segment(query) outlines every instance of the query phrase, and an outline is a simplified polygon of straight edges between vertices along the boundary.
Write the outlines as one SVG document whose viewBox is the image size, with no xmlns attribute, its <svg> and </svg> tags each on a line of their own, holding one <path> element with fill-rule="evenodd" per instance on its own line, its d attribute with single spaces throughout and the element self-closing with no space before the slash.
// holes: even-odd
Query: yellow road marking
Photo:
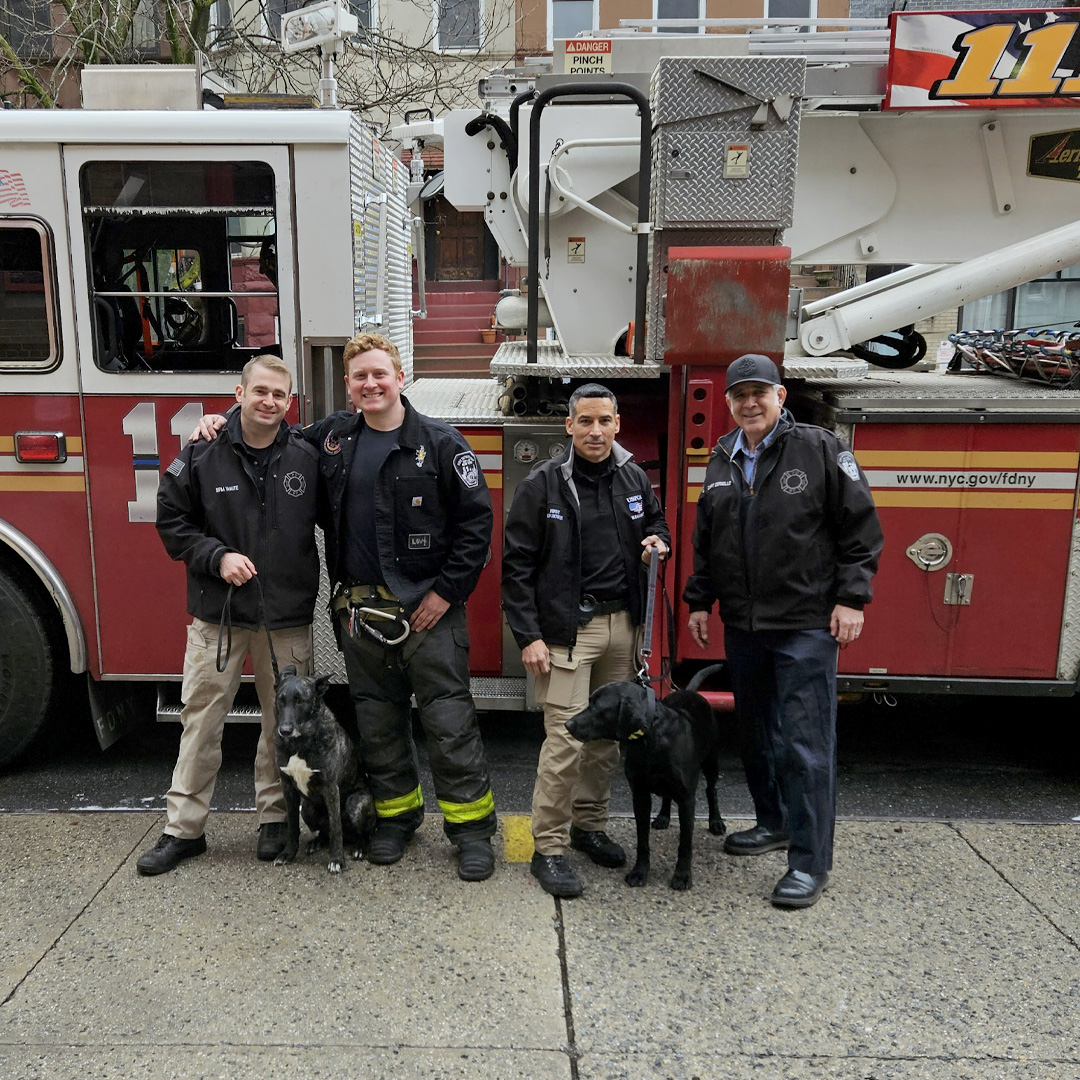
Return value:
<svg viewBox="0 0 1080 1080">
<path fill-rule="evenodd" d="M 506 863 L 523 863 L 530 862 L 534 851 L 533 840 L 531 833 L 531 815 L 500 815 L 503 839 L 504 856 Z"/>
</svg>

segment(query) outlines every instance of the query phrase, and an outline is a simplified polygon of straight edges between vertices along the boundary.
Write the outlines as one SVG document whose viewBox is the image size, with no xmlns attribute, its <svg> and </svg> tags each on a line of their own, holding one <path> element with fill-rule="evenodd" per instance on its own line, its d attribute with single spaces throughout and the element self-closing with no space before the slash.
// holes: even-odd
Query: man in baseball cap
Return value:
<svg viewBox="0 0 1080 1080">
<path fill-rule="evenodd" d="M 741 753 L 757 817 L 754 827 L 728 835 L 724 850 L 733 855 L 754 855 L 787 848 L 789 869 L 773 889 L 772 903 L 782 907 L 809 907 L 826 887 L 832 862 L 836 783 L 835 746 L 837 648 L 858 639 L 882 545 L 882 535 L 869 487 L 849 448 L 830 431 L 797 422 L 784 408 L 786 393 L 774 362 L 762 354 L 743 354 L 728 367 L 725 398 L 737 428 L 721 438 L 710 459 L 697 508 L 693 571 L 684 591 L 691 635 L 703 649 L 708 645 L 708 612 L 718 602 L 741 733 Z"/>
</svg>

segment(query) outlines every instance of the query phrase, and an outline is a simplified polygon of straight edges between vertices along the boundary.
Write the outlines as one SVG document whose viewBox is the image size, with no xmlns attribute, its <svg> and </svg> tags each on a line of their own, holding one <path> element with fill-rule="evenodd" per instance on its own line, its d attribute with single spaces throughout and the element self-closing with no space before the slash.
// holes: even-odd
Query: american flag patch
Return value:
<svg viewBox="0 0 1080 1080">
<path fill-rule="evenodd" d="M 179 457 L 173 461 L 167 469 L 166 473 L 175 477 L 179 476 L 185 467 L 185 462 Z"/>
<path fill-rule="evenodd" d="M 28 196 L 23 178 L 20 173 L 0 169 L 0 205 L 14 207 L 31 206 L 31 201 Z"/>
</svg>

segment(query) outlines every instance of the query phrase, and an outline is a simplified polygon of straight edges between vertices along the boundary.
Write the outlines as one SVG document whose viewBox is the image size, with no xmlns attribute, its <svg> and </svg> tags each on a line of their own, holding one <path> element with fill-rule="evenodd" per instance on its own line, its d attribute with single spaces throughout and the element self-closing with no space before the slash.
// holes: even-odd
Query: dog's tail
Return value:
<svg viewBox="0 0 1080 1080">
<path fill-rule="evenodd" d="M 709 677 L 723 670 L 726 665 L 720 664 L 713 664 L 702 669 L 695 674 L 684 689 L 689 692 L 696 692 Z"/>
</svg>

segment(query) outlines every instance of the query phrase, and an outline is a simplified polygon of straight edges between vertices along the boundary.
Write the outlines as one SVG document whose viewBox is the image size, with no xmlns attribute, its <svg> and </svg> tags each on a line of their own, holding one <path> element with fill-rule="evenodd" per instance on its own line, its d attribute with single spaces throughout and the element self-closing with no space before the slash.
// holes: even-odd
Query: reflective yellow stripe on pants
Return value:
<svg viewBox="0 0 1080 1080">
<path fill-rule="evenodd" d="M 383 818 L 395 817 L 408 812 L 423 808 L 423 798 L 420 786 L 417 786 L 411 793 L 388 800 L 376 800 L 375 806 L 378 817 Z"/>
<path fill-rule="evenodd" d="M 487 793 L 479 799 L 469 803 L 458 803 L 439 800 L 438 804 L 447 823 L 459 824 L 482 820 L 494 812 L 494 799 L 490 788 Z"/>
</svg>

